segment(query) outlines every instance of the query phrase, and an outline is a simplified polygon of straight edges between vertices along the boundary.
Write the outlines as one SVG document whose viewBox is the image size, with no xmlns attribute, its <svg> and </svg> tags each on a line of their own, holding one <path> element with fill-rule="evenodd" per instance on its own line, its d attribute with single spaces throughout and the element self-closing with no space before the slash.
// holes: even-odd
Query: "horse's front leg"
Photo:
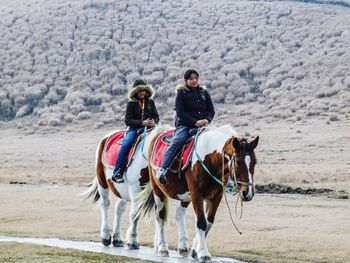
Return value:
<svg viewBox="0 0 350 263">
<path fill-rule="evenodd" d="M 154 194 L 156 209 L 156 231 L 155 238 L 156 240 L 154 241 L 156 252 L 158 256 L 166 257 L 169 256 L 169 251 L 167 241 L 165 235 L 165 229 L 164 227 L 167 214 L 166 199 L 166 197 L 160 193 L 158 196 L 155 192 Z"/>
<path fill-rule="evenodd" d="M 126 205 L 126 201 L 121 199 L 118 199 L 117 203 L 115 205 L 115 214 L 113 228 L 113 246 L 116 247 L 123 247 L 124 245 L 124 243 L 122 239 L 121 227 L 122 223 L 122 217 L 125 211 Z"/>
<path fill-rule="evenodd" d="M 103 244 L 103 245 L 108 246 L 111 244 L 111 238 L 110 231 L 108 223 L 109 213 L 110 200 L 109 199 L 109 190 L 107 187 L 106 189 L 99 185 L 98 186 L 98 190 L 100 197 L 99 204 L 101 212 L 102 221 L 101 226 L 101 240 Z"/>
<path fill-rule="evenodd" d="M 205 216 L 203 203 L 204 201 L 200 196 L 199 198 L 199 193 L 197 194 L 191 194 L 193 205 L 196 215 L 196 235 L 193 241 L 191 255 L 194 258 L 198 258 L 199 262 L 212 262 L 211 260 L 211 256 L 207 248 L 206 240 L 207 226 L 207 222 Z"/>
<path fill-rule="evenodd" d="M 139 244 L 137 234 L 137 227 L 139 219 L 139 216 L 135 215 L 137 214 L 137 209 L 135 201 L 132 201 L 131 203 L 130 218 L 130 225 L 127 232 L 127 244 L 129 248 L 129 249 L 133 250 L 135 249 L 139 249 Z"/>
<path fill-rule="evenodd" d="M 181 256 L 187 256 L 189 251 L 188 238 L 186 230 L 185 219 L 186 210 L 189 204 L 189 202 L 181 202 L 177 208 L 176 213 L 176 219 L 179 235 L 178 251 Z"/>
</svg>

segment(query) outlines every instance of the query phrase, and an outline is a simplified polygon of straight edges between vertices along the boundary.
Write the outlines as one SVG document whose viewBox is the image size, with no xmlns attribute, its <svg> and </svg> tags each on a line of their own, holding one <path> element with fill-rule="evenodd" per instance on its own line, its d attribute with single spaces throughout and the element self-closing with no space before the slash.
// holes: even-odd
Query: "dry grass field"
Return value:
<svg viewBox="0 0 350 263">
<path fill-rule="evenodd" d="M 246 126 L 244 132 L 258 131 L 261 138 L 256 152 L 258 160 L 256 168 L 255 183 L 262 186 L 272 183 L 303 189 L 330 189 L 334 191 L 324 194 L 310 195 L 288 194 L 257 194 L 251 202 L 243 204 L 243 219 L 234 218 L 243 234 L 239 236 L 231 224 L 226 203 L 221 203 L 214 226 L 208 238 L 209 249 L 213 255 L 227 256 L 247 261 L 260 262 L 349 262 L 350 230 L 349 226 L 350 212 L 349 191 L 350 187 L 349 136 L 349 124 L 345 122 L 336 122 L 329 124 L 323 121 L 292 123 L 269 123 L 256 121 L 254 127 Z M 84 185 L 94 178 L 93 166 L 95 148 L 100 138 L 112 128 L 94 129 L 81 127 L 53 132 L 26 134 L 19 130 L 7 129 L 0 130 L 0 198 L 1 202 L 0 235 L 42 237 L 57 237 L 66 239 L 99 241 L 100 213 L 97 205 L 91 205 L 77 195 L 86 189 Z M 171 202 L 171 212 L 167 226 L 168 239 L 171 248 L 176 248 L 177 240 L 174 214 L 176 202 Z M 146 227 L 145 222 L 141 222 L 139 229 L 141 244 L 151 245 L 153 241 L 153 223 L 151 218 L 151 225 Z M 194 215 L 190 206 L 187 217 L 187 226 L 191 239 L 194 233 Z M 234 211 L 235 197 L 229 196 L 229 203 Z M 128 225 L 126 215 L 123 228 L 125 232 Z"/>
</svg>

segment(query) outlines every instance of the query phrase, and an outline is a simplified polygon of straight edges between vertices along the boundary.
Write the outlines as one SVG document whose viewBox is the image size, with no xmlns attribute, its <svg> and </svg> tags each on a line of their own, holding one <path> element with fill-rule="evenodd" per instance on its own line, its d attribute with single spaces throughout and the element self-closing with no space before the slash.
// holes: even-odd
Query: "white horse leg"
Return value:
<svg viewBox="0 0 350 263">
<path fill-rule="evenodd" d="M 178 251 L 181 256 L 187 256 L 189 251 L 188 238 L 186 230 L 185 220 L 185 216 L 186 210 L 188 203 L 183 203 L 181 202 L 177 208 L 176 213 L 176 219 L 179 235 Z"/>
<path fill-rule="evenodd" d="M 122 221 L 122 217 L 125 211 L 126 205 L 126 201 L 121 199 L 118 199 L 115 205 L 115 212 L 113 228 L 113 246 L 116 247 L 122 247 L 124 246 L 124 242 L 123 242 L 121 230 Z"/>
<path fill-rule="evenodd" d="M 154 195 L 155 199 L 156 209 L 156 225 L 157 239 L 157 243 L 156 248 L 157 246 L 157 252 L 158 256 L 166 257 L 169 256 L 169 251 L 167 241 L 165 235 L 165 231 L 164 227 L 165 221 L 165 216 L 164 216 L 166 212 L 165 201 L 162 202 L 160 198 L 156 195 Z"/>
<path fill-rule="evenodd" d="M 197 241 L 198 241 L 196 250 L 198 254 L 198 258 L 199 262 L 212 262 L 211 260 L 211 256 L 207 248 L 206 239 L 206 231 L 203 230 L 199 228 L 196 229 L 196 233 Z"/>
<path fill-rule="evenodd" d="M 103 245 L 108 246 L 111 244 L 111 237 L 108 223 L 109 211 L 109 207 L 110 203 L 109 198 L 109 189 L 107 188 L 105 189 L 98 185 L 98 191 L 100 195 L 99 205 L 100 207 L 102 217 L 101 230 L 101 238 Z"/>
<path fill-rule="evenodd" d="M 130 221 L 130 225 L 127 232 L 127 244 L 130 250 L 131 249 L 139 249 L 139 244 L 137 236 L 137 225 L 139 220 L 139 216 L 136 216 L 137 211 L 135 202 L 133 201 L 131 202 Z"/>
</svg>

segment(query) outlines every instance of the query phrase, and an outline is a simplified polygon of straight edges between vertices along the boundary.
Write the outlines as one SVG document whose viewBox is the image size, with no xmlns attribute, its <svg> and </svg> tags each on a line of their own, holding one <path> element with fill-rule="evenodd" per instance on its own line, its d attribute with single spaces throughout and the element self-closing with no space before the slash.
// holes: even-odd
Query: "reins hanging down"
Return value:
<svg viewBox="0 0 350 263">
<path fill-rule="evenodd" d="M 199 127 L 195 138 L 194 150 L 194 154 L 195 152 L 197 158 L 205 171 L 207 173 L 219 184 L 222 186 L 225 199 L 229 212 L 231 222 L 239 234 L 243 234 L 242 233 L 235 224 L 233 219 L 231 210 L 227 200 L 225 188 L 226 188 L 225 184 L 223 183 L 224 179 L 224 174 L 225 158 L 225 154 L 223 151 L 222 156 L 222 176 L 221 180 L 212 175 L 212 174 L 201 159 L 196 149 L 198 137 L 200 129 Z M 231 159 L 231 166 L 230 173 L 233 169 L 233 173 L 235 182 L 235 186 L 237 187 L 238 183 L 234 170 L 234 167 L 232 167 L 233 160 L 234 156 Z M 244 209 L 240 210 L 243 211 L 243 210 Z"/>
</svg>

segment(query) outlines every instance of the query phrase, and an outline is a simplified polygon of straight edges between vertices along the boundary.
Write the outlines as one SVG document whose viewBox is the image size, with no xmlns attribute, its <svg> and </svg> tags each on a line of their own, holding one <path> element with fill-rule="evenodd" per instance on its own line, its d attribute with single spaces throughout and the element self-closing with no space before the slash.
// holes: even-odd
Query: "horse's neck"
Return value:
<svg viewBox="0 0 350 263">
<path fill-rule="evenodd" d="M 205 132 L 199 136 L 197 142 L 195 146 L 196 147 L 196 151 L 201 158 L 203 160 L 206 155 L 215 152 L 221 153 L 224 145 L 227 140 L 231 137 L 229 134 L 224 133 L 213 130 L 208 130 L 210 131 Z"/>
</svg>

